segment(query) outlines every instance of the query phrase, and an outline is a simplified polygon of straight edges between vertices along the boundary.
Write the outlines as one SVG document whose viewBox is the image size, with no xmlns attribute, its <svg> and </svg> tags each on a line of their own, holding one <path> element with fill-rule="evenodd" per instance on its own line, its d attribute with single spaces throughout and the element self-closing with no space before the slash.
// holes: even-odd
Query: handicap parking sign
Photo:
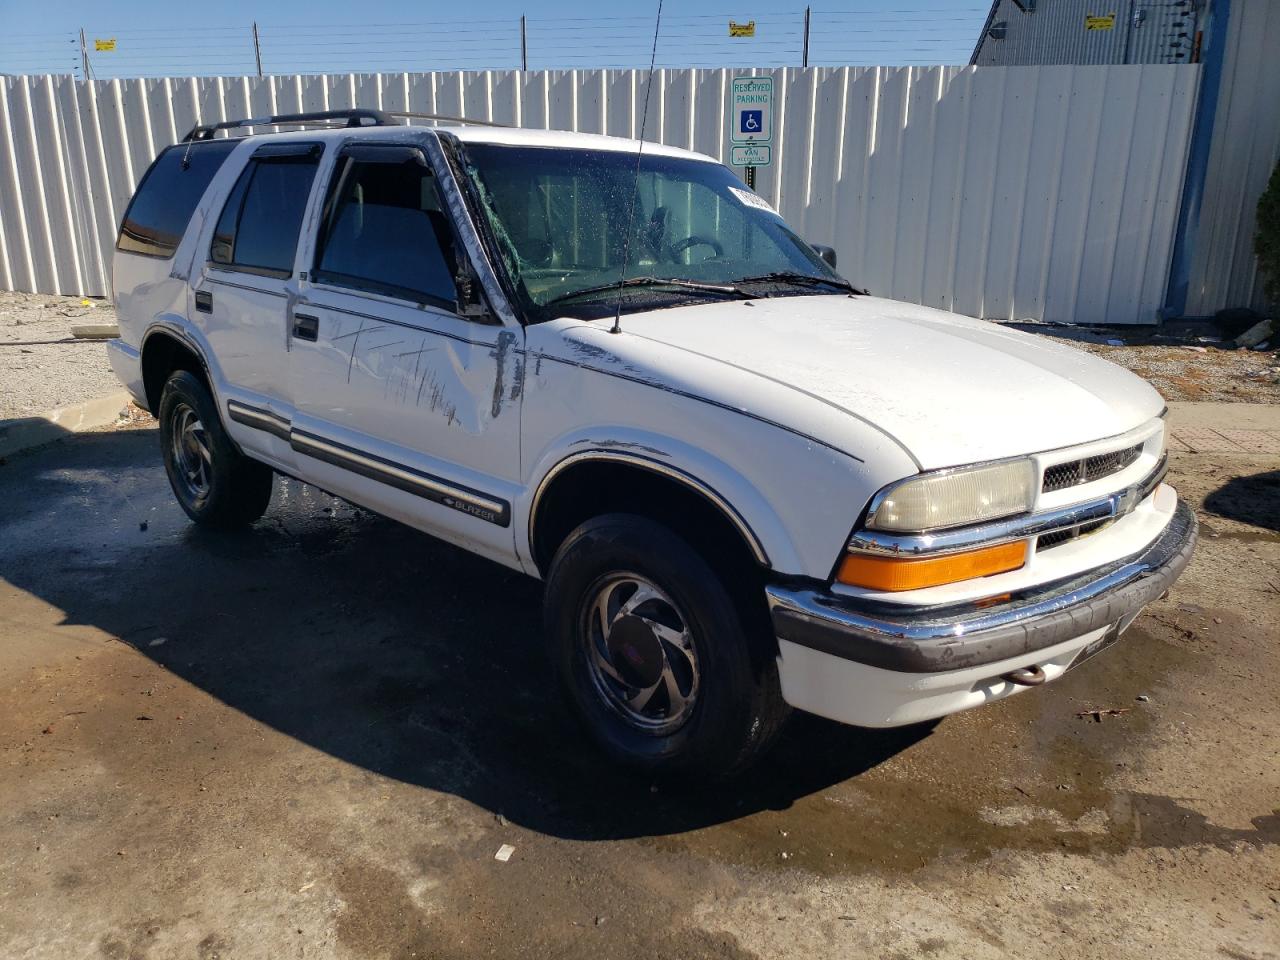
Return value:
<svg viewBox="0 0 1280 960">
<path fill-rule="evenodd" d="M 773 78 L 765 76 L 733 77 L 731 93 L 731 112 L 728 118 L 730 142 L 737 143 L 766 144 L 772 140 Z"/>
</svg>

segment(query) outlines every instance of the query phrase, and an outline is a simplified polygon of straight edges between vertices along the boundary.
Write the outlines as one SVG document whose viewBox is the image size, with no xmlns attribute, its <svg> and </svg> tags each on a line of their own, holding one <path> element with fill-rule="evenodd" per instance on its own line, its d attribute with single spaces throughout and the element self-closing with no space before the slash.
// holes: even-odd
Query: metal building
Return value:
<svg viewBox="0 0 1280 960">
<path fill-rule="evenodd" d="M 1280 153 L 1280 0 L 994 0 L 970 62 L 979 65 L 1112 64 L 1188 63 L 1201 64 L 1200 90 L 1167 294 L 1162 312 L 1164 317 L 1207 317 L 1226 307 L 1267 308 L 1253 250 L 1256 205 Z"/>
<path fill-rule="evenodd" d="M 1192 0 L 1008 0 L 995 0 L 970 62 L 976 65 L 1118 64 L 1195 62 L 1195 45 L 1199 10 Z"/>
</svg>

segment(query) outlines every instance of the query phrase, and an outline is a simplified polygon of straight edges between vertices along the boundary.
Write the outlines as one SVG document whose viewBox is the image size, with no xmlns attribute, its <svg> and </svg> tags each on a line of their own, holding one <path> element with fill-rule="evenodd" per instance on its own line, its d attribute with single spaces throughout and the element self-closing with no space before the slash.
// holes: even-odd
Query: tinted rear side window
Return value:
<svg viewBox="0 0 1280 960">
<path fill-rule="evenodd" d="M 214 263 L 230 268 L 286 277 L 291 272 L 306 205 L 317 167 L 317 160 L 312 158 L 289 157 L 253 160 L 243 173 L 228 198 L 215 229 L 210 255 Z"/>
<path fill-rule="evenodd" d="M 174 145 L 162 152 L 145 175 L 126 211 L 118 237 L 117 250 L 167 259 L 173 255 L 187 227 L 195 208 L 212 179 L 238 142 L 229 138 L 210 142 Z"/>
</svg>

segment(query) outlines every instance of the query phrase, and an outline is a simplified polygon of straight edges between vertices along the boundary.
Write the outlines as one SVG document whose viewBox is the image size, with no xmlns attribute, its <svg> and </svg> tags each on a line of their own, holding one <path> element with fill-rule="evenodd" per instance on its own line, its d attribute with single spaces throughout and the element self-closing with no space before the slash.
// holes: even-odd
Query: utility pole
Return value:
<svg viewBox="0 0 1280 960">
<path fill-rule="evenodd" d="M 527 61 L 527 41 L 526 18 L 523 14 L 520 18 L 521 67 L 522 71 L 527 72 L 528 68 Z"/>
<path fill-rule="evenodd" d="M 802 63 L 802 67 L 808 68 L 809 64 L 809 51 L 810 33 L 811 11 L 810 7 L 806 6 L 804 13 L 803 42 Z"/>
<path fill-rule="evenodd" d="M 79 35 L 80 48 L 84 75 L 84 80 L 88 81 L 90 78 L 90 70 L 87 46 L 85 32 L 81 27 Z"/>
<path fill-rule="evenodd" d="M 262 78 L 263 74 L 258 26 L 255 20 L 252 26 L 252 32 L 257 71 L 258 78 Z"/>
</svg>

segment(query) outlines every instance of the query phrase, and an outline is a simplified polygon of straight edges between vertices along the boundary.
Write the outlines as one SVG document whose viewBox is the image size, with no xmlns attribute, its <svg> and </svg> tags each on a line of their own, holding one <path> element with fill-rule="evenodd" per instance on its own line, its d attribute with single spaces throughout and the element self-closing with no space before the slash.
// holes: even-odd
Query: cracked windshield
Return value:
<svg viewBox="0 0 1280 960">
<path fill-rule="evenodd" d="M 467 144 L 467 159 L 502 256 L 530 313 L 543 320 L 567 311 L 598 315 L 614 310 L 622 280 L 623 310 L 701 299 L 844 291 L 849 288 L 777 214 L 724 167 L 709 162 L 657 154 L 640 155 L 627 151 L 524 148 L 490 144 Z"/>
</svg>

